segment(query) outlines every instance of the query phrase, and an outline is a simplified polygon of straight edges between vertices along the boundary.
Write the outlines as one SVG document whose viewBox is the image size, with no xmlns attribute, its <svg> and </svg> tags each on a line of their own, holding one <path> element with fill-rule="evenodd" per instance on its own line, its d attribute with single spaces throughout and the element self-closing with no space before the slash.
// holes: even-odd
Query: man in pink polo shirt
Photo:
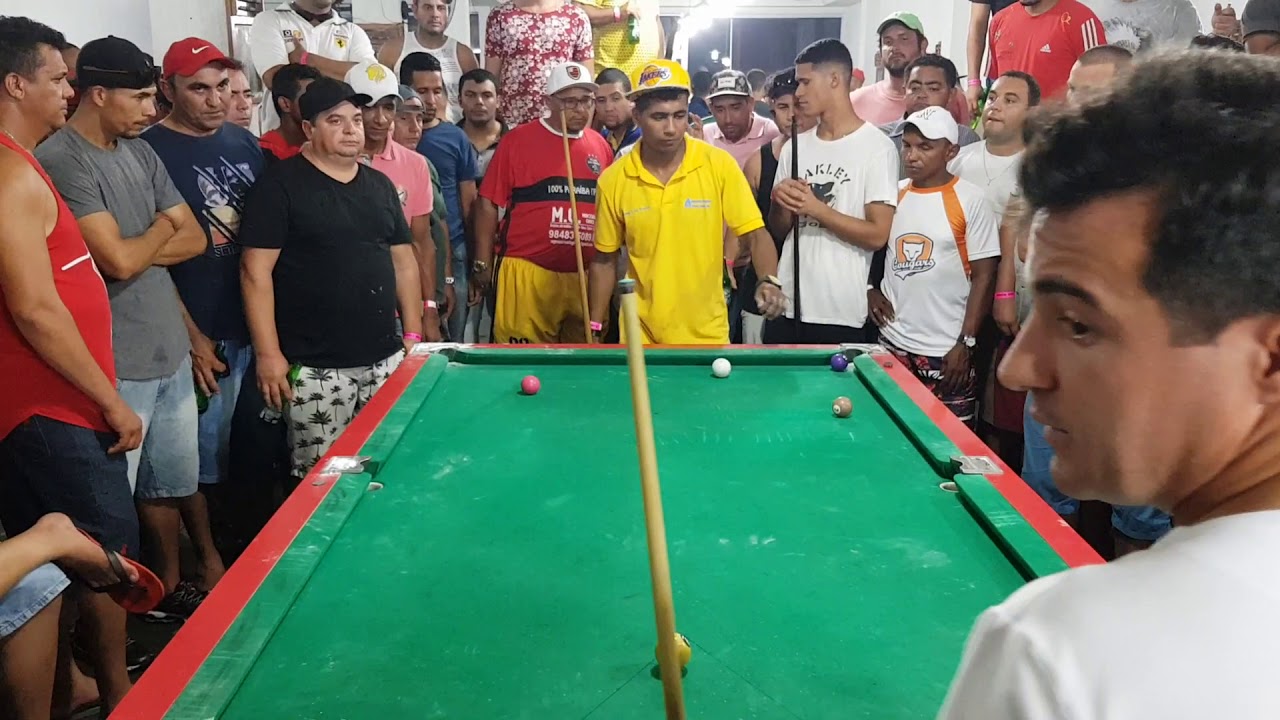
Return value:
<svg viewBox="0 0 1280 720">
<path fill-rule="evenodd" d="M 424 156 L 393 141 L 392 134 L 401 99 L 399 83 L 391 69 L 374 61 L 367 61 L 350 68 L 345 80 L 356 92 L 371 98 L 363 113 L 365 148 L 360 160 L 388 176 L 394 185 L 411 231 L 415 253 L 418 259 L 422 296 L 425 300 L 423 310 L 423 340 L 437 343 L 441 338 L 441 325 L 436 298 L 436 253 L 431 231 L 430 217 L 433 209 L 433 192 L 429 167 Z"/>
<path fill-rule="evenodd" d="M 770 142 L 780 134 L 773 120 L 754 114 L 754 104 L 748 79 L 744 73 L 734 70 L 724 70 L 713 75 L 711 91 L 706 97 L 716 124 L 704 127 L 704 139 L 713 145 L 729 152 L 735 159 L 740 167 L 764 145 Z"/>
<path fill-rule="evenodd" d="M 739 71 L 728 69 L 715 73 L 707 100 L 716 122 L 703 129 L 705 141 L 726 151 L 733 156 L 740 168 L 765 145 L 780 135 L 773 120 L 754 114 L 754 103 L 749 82 L 745 74 Z M 742 248 L 737 236 L 726 227 L 724 238 L 725 262 L 731 267 L 741 266 L 743 270 L 750 264 L 747 257 L 739 258 Z M 733 274 L 734 288 L 742 273 L 736 269 Z M 737 337 L 736 328 L 732 328 L 731 337 Z M 737 319 L 739 314 L 730 312 L 730 317 Z"/>
</svg>

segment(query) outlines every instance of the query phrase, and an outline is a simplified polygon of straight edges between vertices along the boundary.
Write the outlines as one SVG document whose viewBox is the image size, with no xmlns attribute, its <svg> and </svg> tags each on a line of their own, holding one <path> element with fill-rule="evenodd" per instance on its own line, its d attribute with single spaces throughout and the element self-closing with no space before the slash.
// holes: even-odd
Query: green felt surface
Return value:
<svg viewBox="0 0 1280 720">
<path fill-rule="evenodd" d="M 374 474 L 348 477 L 281 560 L 293 574 L 260 590 L 168 716 L 246 718 L 637 720 L 662 717 L 661 685 L 650 676 L 655 635 L 627 369 L 619 354 L 552 351 L 514 357 L 475 351 L 452 363 L 432 357 L 394 412 L 393 431 L 370 439 L 380 491 L 359 492 Z M 711 378 L 707 353 L 650 352 L 650 380 L 678 624 L 695 646 L 684 688 L 690 717 L 703 720 L 933 717 L 975 616 L 1052 562 L 1017 560 L 1024 544 L 1034 559 L 1039 538 L 971 476 L 956 476 L 962 495 L 937 487 L 952 474 L 936 460 L 955 453 L 905 408 L 868 357 L 854 372 L 835 374 L 825 367 L 828 354 L 809 351 L 736 351 L 731 378 Z M 839 394 L 853 399 L 853 417 L 833 418 L 830 403 Z M 520 377 L 538 374 L 543 391 L 533 398 L 518 394 Z"/>
</svg>

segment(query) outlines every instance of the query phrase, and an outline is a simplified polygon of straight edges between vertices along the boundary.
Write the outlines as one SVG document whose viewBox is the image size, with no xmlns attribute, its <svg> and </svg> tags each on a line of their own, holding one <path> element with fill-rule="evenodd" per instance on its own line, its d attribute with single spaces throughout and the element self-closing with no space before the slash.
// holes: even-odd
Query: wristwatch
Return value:
<svg viewBox="0 0 1280 720">
<path fill-rule="evenodd" d="M 767 283 L 780 288 L 782 287 L 781 281 L 774 275 L 767 275 L 759 278 L 757 285 Z"/>
<path fill-rule="evenodd" d="M 455 278 L 451 276 L 448 276 L 444 278 L 445 285 L 451 286 L 455 284 Z"/>
<path fill-rule="evenodd" d="M 482 273 L 488 270 L 489 266 L 487 262 L 480 260 L 475 260 L 472 265 L 472 273 L 477 274 Z"/>
<path fill-rule="evenodd" d="M 976 347 L 977 339 L 975 336 L 967 335 L 963 335 L 959 338 L 959 342 L 964 345 L 967 349 L 972 350 Z"/>
</svg>

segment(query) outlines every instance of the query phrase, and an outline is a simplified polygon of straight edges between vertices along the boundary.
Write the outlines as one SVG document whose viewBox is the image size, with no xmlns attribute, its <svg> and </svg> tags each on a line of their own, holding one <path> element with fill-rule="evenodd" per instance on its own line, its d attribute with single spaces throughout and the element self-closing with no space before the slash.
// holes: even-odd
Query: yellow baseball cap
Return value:
<svg viewBox="0 0 1280 720">
<path fill-rule="evenodd" d="M 692 88 L 689 74 L 682 66 L 672 60 L 658 59 L 644 65 L 632 73 L 631 79 L 632 91 L 628 94 L 628 98 L 634 98 L 640 95 L 654 90 L 670 88 L 679 89 L 688 92 Z"/>
</svg>

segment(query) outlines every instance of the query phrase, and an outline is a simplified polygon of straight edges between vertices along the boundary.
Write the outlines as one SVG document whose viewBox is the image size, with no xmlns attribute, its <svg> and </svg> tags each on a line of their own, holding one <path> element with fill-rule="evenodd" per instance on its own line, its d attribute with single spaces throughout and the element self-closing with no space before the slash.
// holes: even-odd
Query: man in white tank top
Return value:
<svg viewBox="0 0 1280 720">
<path fill-rule="evenodd" d="M 418 26 L 414 33 L 402 32 L 400 37 L 390 39 L 382 48 L 379 54 L 379 62 L 392 67 L 398 75 L 403 59 L 413 52 L 426 52 L 436 57 L 440 62 L 447 92 L 448 105 L 447 112 L 449 122 L 456 122 L 462 118 L 459 85 L 460 78 L 466 71 L 480 67 L 471 48 L 444 34 L 451 18 L 452 0 L 413 0 L 413 10 Z"/>
</svg>

